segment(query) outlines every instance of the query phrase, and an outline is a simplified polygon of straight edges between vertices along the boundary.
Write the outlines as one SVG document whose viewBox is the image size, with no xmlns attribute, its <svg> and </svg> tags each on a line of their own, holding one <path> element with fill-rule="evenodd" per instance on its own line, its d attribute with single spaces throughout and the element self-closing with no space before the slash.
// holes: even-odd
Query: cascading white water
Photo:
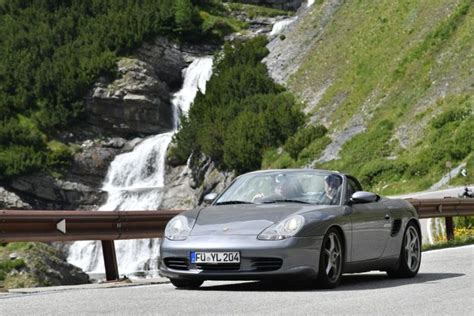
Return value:
<svg viewBox="0 0 474 316">
<path fill-rule="evenodd" d="M 280 34 L 281 33 L 291 24 L 297 20 L 297 16 L 285 19 L 284 19 L 275 23 L 269 35 L 271 36 L 275 36 Z"/>
<path fill-rule="evenodd" d="M 163 192 L 166 151 L 176 129 L 172 132 L 160 134 L 148 138 L 135 147 L 133 151 L 117 156 L 111 164 L 108 171 L 103 188 L 108 194 L 108 198 L 105 204 L 98 209 L 102 211 L 125 210 L 156 210 L 160 206 Z M 127 275 L 132 275 L 141 271 L 151 271 L 147 274 L 154 277 L 157 267 L 157 257 L 159 245 L 159 239 L 116 241 L 116 252 L 120 272 Z M 173 95 L 172 103 L 174 107 L 174 113 L 187 113 L 199 89 L 204 94 L 206 85 L 212 74 L 213 57 L 201 57 L 196 59 L 183 72 L 184 81 L 182 89 Z M 104 267 L 101 246 L 99 242 L 91 241 L 80 241 L 73 244 L 69 249 L 68 262 L 80 267 L 88 273 L 104 273 Z M 175 127 L 178 127 L 178 115 L 174 115 Z"/>
</svg>

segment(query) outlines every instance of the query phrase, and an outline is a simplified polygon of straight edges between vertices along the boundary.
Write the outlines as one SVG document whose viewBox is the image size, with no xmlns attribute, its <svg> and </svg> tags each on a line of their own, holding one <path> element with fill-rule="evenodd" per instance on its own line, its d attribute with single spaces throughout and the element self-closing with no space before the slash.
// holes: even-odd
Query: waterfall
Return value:
<svg viewBox="0 0 474 316">
<path fill-rule="evenodd" d="M 280 34 L 281 33 L 291 24 L 297 20 L 297 16 L 285 19 L 284 19 L 275 23 L 269 35 L 271 36 L 275 36 Z"/>
<path fill-rule="evenodd" d="M 178 113 L 187 113 L 198 91 L 205 93 L 206 84 L 212 74 L 213 57 L 201 57 L 195 59 L 183 72 L 184 81 L 181 89 L 173 95 L 172 102 L 175 115 L 174 131 L 149 137 L 136 146 L 132 152 L 122 154 L 115 157 L 108 170 L 106 178 L 102 189 L 108 192 L 108 198 L 105 204 L 100 207 L 99 211 L 128 210 L 157 210 L 161 203 L 163 191 L 166 152 L 179 123 Z M 138 272 L 150 271 L 150 276 L 157 276 L 157 257 L 159 245 L 159 239 L 139 239 L 135 240 L 118 241 L 115 244 L 120 274 L 132 275 Z M 80 241 L 75 243 L 69 248 L 68 262 L 77 266 L 89 273 L 104 273 L 104 268 L 101 245 L 98 241 Z"/>
</svg>

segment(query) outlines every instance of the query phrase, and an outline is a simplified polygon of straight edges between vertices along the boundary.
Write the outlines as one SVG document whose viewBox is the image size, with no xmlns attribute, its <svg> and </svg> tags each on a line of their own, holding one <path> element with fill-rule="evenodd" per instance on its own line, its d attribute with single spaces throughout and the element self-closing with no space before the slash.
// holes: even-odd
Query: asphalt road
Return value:
<svg viewBox="0 0 474 316">
<path fill-rule="evenodd" d="M 205 282 L 200 290 L 177 290 L 169 284 L 148 285 L 93 289 L 74 289 L 26 294 L 9 294 L 0 296 L 0 315 L 70 315 L 89 314 L 146 315 L 156 314 L 165 315 L 183 314 L 188 315 L 218 314 L 275 315 L 328 314 L 362 315 L 474 315 L 474 246 L 462 247 L 424 252 L 420 272 L 416 278 L 393 280 L 378 272 L 344 276 L 340 287 L 334 290 L 317 290 L 279 285 L 267 285 L 256 282 Z"/>
</svg>

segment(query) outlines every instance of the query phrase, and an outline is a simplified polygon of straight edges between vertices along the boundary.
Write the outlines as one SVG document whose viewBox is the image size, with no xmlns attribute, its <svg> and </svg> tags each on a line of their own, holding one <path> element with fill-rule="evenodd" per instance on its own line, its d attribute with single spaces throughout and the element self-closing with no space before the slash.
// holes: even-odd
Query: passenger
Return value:
<svg viewBox="0 0 474 316">
<path fill-rule="evenodd" d="M 325 190 L 321 195 L 319 199 L 319 203 L 323 205 L 335 205 L 339 204 L 341 187 L 342 181 L 341 177 L 332 174 L 325 177 Z"/>
</svg>

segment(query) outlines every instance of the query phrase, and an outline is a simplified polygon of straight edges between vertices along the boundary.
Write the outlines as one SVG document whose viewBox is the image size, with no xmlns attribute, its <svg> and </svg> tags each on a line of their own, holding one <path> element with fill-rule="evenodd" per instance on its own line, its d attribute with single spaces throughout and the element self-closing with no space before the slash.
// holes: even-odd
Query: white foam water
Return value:
<svg viewBox="0 0 474 316">
<path fill-rule="evenodd" d="M 177 130 L 179 117 L 175 114 L 175 131 L 151 136 L 136 146 L 132 152 L 118 155 L 111 164 L 102 189 L 108 192 L 108 200 L 98 210 L 103 211 L 130 210 L 157 210 L 160 206 L 163 192 L 166 152 L 174 134 Z M 147 276 L 156 277 L 157 269 L 157 257 L 159 249 L 159 239 L 140 239 L 136 240 L 118 241 L 115 244 L 118 264 L 120 273 L 130 276 L 147 270 Z M 213 62 L 212 57 L 201 57 L 195 59 L 183 72 L 184 81 L 181 89 L 173 95 L 172 104 L 176 113 L 187 113 L 198 91 L 205 93 L 206 84 L 212 74 L 212 68 Z M 80 267 L 85 271 L 91 274 L 104 274 L 104 268 L 101 244 L 95 241 L 80 241 L 75 243 L 69 248 L 68 262 Z"/>
<path fill-rule="evenodd" d="M 269 35 L 271 36 L 275 36 L 280 34 L 294 22 L 297 20 L 297 16 L 285 19 L 284 19 L 275 23 Z"/>
</svg>

